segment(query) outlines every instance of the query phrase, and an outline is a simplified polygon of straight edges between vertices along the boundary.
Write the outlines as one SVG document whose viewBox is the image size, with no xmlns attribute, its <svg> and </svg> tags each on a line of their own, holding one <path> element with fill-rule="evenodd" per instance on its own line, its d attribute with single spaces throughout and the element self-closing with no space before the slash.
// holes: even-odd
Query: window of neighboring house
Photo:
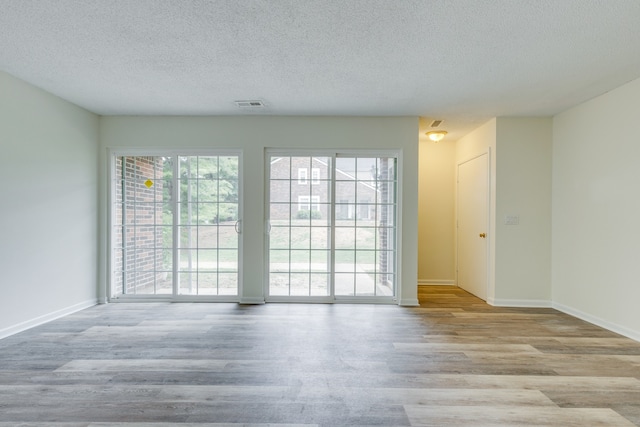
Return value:
<svg viewBox="0 0 640 427">
<path fill-rule="evenodd" d="M 312 168 L 312 176 L 311 178 L 312 184 L 316 185 L 320 183 L 320 169 L 318 168 Z"/>
<path fill-rule="evenodd" d="M 372 213 L 376 213 L 374 212 L 376 211 L 372 212 L 372 210 L 373 206 L 369 204 L 371 203 L 369 199 L 363 199 L 358 202 L 358 207 L 359 211 L 358 215 L 358 219 L 372 219 Z"/>
<path fill-rule="evenodd" d="M 311 210 L 320 211 L 320 196 L 298 196 L 298 211 L 307 210 Z"/>
<path fill-rule="evenodd" d="M 308 169 L 306 168 L 298 168 L 298 184 L 299 184 L 303 185 L 308 183 Z"/>
</svg>

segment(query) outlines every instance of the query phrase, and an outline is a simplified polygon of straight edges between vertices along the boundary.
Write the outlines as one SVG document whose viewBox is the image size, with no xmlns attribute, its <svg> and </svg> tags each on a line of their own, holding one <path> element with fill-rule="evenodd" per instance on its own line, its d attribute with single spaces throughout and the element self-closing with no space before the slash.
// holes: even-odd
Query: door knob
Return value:
<svg viewBox="0 0 640 427">
<path fill-rule="evenodd" d="M 484 238 L 486 238 L 486 233 L 481 233 L 480 232 L 479 237 Z"/>
</svg>

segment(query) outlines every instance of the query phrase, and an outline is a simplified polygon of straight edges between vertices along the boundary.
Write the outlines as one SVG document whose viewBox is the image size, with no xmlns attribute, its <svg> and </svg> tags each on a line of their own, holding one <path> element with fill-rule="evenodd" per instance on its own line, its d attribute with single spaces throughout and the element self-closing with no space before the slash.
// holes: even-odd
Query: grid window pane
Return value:
<svg viewBox="0 0 640 427">
<path fill-rule="evenodd" d="M 341 273 L 337 272 L 334 274 L 335 278 L 335 294 L 343 296 L 350 296 L 355 294 L 355 278 L 353 273 Z"/>
<path fill-rule="evenodd" d="M 291 180 L 271 180 L 270 185 L 271 203 L 290 203 L 291 199 L 291 190 L 290 192 Z"/>
<path fill-rule="evenodd" d="M 217 227 L 219 248 L 224 249 L 237 249 L 239 246 L 239 241 L 235 222 L 224 225 L 220 225 Z"/>
<path fill-rule="evenodd" d="M 276 226 L 272 226 L 269 235 L 270 247 L 273 249 L 286 249 L 289 247 L 290 237 L 290 227 Z"/>
<path fill-rule="evenodd" d="M 356 241 L 356 227 L 338 227 L 336 229 L 335 248 L 340 250 L 347 249 L 354 249 Z"/>
<path fill-rule="evenodd" d="M 290 250 L 290 255 L 291 271 L 308 271 L 310 262 L 310 250 Z"/>
<path fill-rule="evenodd" d="M 287 249 L 282 250 L 278 249 L 271 249 L 269 253 L 269 258 L 271 271 L 289 271 L 290 251 Z"/>
<path fill-rule="evenodd" d="M 218 279 L 218 295 L 237 295 L 237 272 L 232 273 L 218 273 L 217 277 Z"/>
<path fill-rule="evenodd" d="M 310 228 L 311 240 L 311 248 L 316 249 L 329 249 L 331 240 L 331 228 L 322 226 L 316 226 Z"/>
<path fill-rule="evenodd" d="M 215 273 L 204 273 L 200 272 L 197 276 L 198 283 L 197 290 L 197 295 L 218 295 L 218 275 Z"/>
<path fill-rule="evenodd" d="M 238 271 L 238 249 L 221 249 L 217 251 L 218 257 L 217 259 L 218 261 L 216 268 L 220 271 Z"/>
<path fill-rule="evenodd" d="M 330 292 L 330 285 L 329 287 L 330 279 L 330 275 L 325 273 L 317 274 L 318 273 L 313 273 L 309 275 L 310 281 L 310 296 L 328 296 Z"/>
<path fill-rule="evenodd" d="M 340 272 L 353 272 L 355 268 L 355 251 L 351 250 L 335 250 L 335 271 Z"/>
<path fill-rule="evenodd" d="M 291 178 L 290 172 L 291 168 L 291 157 L 271 157 L 270 162 L 270 180 L 281 179 L 287 179 L 287 180 Z"/>
<path fill-rule="evenodd" d="M 270 273 L 269 278 L 269 294 L 273 296 L 289 296 L 289 273 Z"/>
<path fill-rule="evenodd" d="M 311 244 L 311 227 L 290 227 L 290 247 L 294 249 L 303 249 L 310 248 Z"/>
<path fill-rule="evenodd" d="M 376 294 L 375 289 L 376 288 L 374 278 L 368 274 L 356 273 L 355 278 L 356 286 L 355 290 L 355 294 L 361 296 L 373 296 Z"/>
<path fill-rule="evenodd" d="M 310 288 L 310 279 L 309 274 L 299 273 L 290 273 L 290 295 L 295 296 L 310 296 L 311 293 Z"/>
</svg>

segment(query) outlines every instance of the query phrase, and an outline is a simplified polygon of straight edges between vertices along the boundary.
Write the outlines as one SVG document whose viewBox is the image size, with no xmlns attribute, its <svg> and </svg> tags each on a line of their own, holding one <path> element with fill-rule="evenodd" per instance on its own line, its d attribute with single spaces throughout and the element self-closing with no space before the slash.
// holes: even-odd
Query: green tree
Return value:
<svg viewBox="0 0 640 427">
<path fill-rule="evenodd" d="M 238 158 L 233 156 L 181 156 L 177 158 L 179 163 L 178 171 L 180 220 L 180 224 L 212 224 L 221 222 L 234 221 L 238 220 Z M 174 158 L 166 156 L 163 160 L 164 194 L 164 214 L 169 224 L 172 215 L 173 201 L 173 164 Z"/>
<path fill-rule="evenodd" d="M 231 221 L 236 221 L 238 217 L 238 157 L 218 157 L 192 156 L 190 157 L 179 157 L 180 207 L 181 223 L 202 224 L 207 224 Z"/>
</svg>

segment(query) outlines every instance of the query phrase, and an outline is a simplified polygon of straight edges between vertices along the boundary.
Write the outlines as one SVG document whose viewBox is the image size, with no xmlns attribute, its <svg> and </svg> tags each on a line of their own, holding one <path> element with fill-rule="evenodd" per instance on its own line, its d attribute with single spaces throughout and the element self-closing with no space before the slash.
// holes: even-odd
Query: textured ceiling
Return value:
<svg viewBox="0 0 640 427">
<path fill-rule="evenodd" d="M 233 101 L 262 99 L 267 107 L 249 114 L 296 115 L 417 115 L 425 125 L 435 118 L 445 120 L 441 127 L 458 137 L 493 116 L 551 115 L 640 77 L 640 0 L 191 0 L 0 0 L 0 69 L 101 115 L 246 115 Z"/>
</svg>

